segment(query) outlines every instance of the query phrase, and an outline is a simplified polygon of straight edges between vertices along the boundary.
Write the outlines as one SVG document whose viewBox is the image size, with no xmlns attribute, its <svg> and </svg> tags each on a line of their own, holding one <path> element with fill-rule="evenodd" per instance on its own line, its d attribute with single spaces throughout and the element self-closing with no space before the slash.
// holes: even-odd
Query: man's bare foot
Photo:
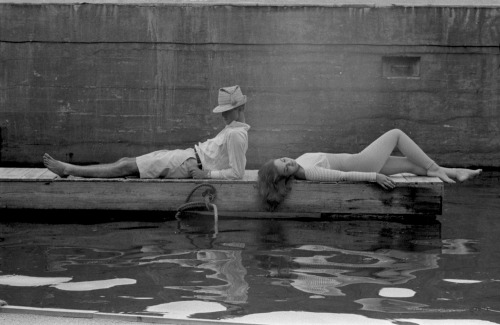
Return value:
<svg viewBox="0 0 500 325">
<path fill-rule="evenodd" d="M 482 171 L 482 169 L 473 170 L 469 169 L 457 168 L 455 169 L 456 173 L 456 178 L 459 182 L 463 182 L 469 179 L 471 179 L 479 175 Z"/>
<path fill-rule="evenodd" d="M 428 170 L 427 171 L 427 175 L 440 178 L 441 180 L 447 183 L 457 183 L 448 176 L 443 168 L 436 165 L 434 165 Z"/>
<path fill-rule="evenodd" d="M 49 154 L 45 153 L 43 157 L 43 162 L 46 168 L 47 168 L 54 173 L 61 177 L 67 177 L 69 174 L 66 173 L 66 168 L 67 164 L 57 160 L 51 157 Z"/>
</svg>

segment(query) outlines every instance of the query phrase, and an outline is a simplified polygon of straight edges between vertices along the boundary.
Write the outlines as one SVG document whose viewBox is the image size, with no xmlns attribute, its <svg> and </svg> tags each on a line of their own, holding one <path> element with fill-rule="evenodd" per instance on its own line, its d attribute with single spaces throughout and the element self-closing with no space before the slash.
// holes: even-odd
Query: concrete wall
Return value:
<svg viewBox="0 0 500 325">
<path fill-rule="evenodd" d="M 223 127 L 222 118 L 210 112 L 217 104 L 218 87 L 239 84 L 248 96 L 247 121 L 251 126 L 247 168 L 256 169 L 267 159 L 279 156 L 295 157 L 307 151 L 356 152 L 389 128 L 402 128 L 439 163 L 452 166 L 500 166 L 500 6 L 401 6 L 341 5 L 337 6 L 285 4 L 226 4 L 179 1 L 163 3 L 111 3 L 73 4 L 11 3 L 0 0 L 0 165 L 38 165 L 44 152 L 50 152 L 54 157 L 77 163 L 109 162 L 124 156 L 134 156 L 162 148 L 184 148 L 213 136 Z"/>
</svg>

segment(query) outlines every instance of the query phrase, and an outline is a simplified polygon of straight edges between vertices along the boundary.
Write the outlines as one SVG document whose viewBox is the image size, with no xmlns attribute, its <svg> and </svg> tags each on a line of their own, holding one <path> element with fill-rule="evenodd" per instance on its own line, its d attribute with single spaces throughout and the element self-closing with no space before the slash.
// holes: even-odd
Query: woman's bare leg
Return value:
<svg viewBox="0 0 500 325">
<path fill-rule="evenodd" d="M 427 170 L 435 163 L 430 157 L 426 155 L 420 147 L 402 131 L 398 129 L 392 129 L 379 137 L 357 155 L 360 159 L 367 167 L 376 168 L 376 171 L 380 171 L 396 148 L 410 161 L 414 163 L 414 164 Z"/>
<path fill-rule="evenodd" d="M 386 163 L 379 172 L 386 175 L 391 175 L 405 172 L 410 173 L 421 176 L 433 176 L 431 171 L 426 170 L 421 167 L 416 165 L 405 157 L 394 156 L 390 156 Z M 475 177 L 483 171 L 480 169 L 474 170 L 462 168 L 452 168 L 442 167 L 437 165 L 441 170 L 443 172 L 450 178 L 458 180 L 460 182 L 462 182 Z"/>
<path fill-rule="evenodd" d="M 415 164 L 405 157 L 395 156 L 390 156 L 380 171 L 383 175 L 392 175 L 402 173 L 411 173 L 420 176 L 427 176 L 427 170 Z"/>
<path fill-rule="evenodd" d="M 45 153 L 43 157 L 44 165 L 50 170 L 61 177 L 66 177 L 70 175 L 74 176 L 92 178 L 111 178 L 140 175 L 136 162 L 135 158 L 122 158 L 114 163 L 82 166 L 75 165 L 57 160 L 51 157 L 49 154 Z"/>
<path fill-rule="evenodd" d="M 464 181 L 470 178 L 477 176 L 482 170 L 458 169 L 444 168 L 435 163 L 415 142 L 402 131 L 398 129 L 394 129 L 385 133 L 373 142 L 366 148 L 358 154 L 354 155 L 350 159 L 350 165 L 358 171 L 370 171 L 381 172 L 385 166 L 385 171 L 389 171 L 394 173 L 403 172 L 410 172 L 421 175 L 435 176 L 448 183 L 455 183 L 454 178 L 460 181 Z M 402 153 L 407 160 L 397 159 L 389 159 L 392 153 L 396 148 Z M 404 170 L 408 168 L 411 170 Z"/>
<path fill-rule="evenodd" d="M 482 171 L 482 169 L 477 169 L 475 170 L 463 168 L 450 168 L 438 166 L 438 168 L 442 169 L 446 174 L 448 177 L 453 178 L 461 182 L 471 179 L 479 175 Z M 439 177 L 440 176 L 434 175 L 435 171 L 434 172 L 431 167 L 426 175 L 431 176 L 435 176 Z"/>
</svg>

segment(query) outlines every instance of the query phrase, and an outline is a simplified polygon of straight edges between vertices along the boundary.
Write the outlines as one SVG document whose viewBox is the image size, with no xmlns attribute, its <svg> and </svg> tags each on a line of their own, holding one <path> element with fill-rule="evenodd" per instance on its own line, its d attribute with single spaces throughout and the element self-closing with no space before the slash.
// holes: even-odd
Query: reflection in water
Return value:
<svg viewBox="0 0 500 325">
<path fill-rule="evenodd" d="M 155 298 L 151 297 L 141 297 L 125 296 L 117 296 L 120 298 L 130 299 L 143 300 L 151 300 Z"/>
<path fill-rule="evenodd" d="M 51 247 L 47 249 L 45 254 L 47 258 L 47 269 L 52 272 L 67 271 L 67 267 L 73 265 L 102 265 L 111 266 L 116 265 L 117 261 L 126 253 L 120 251 L 112 250 L 107 250 L 95 248 L 73 247 L 61 247 L 53 248 Z"/>
<path fill-rule="evenodd" d="M 224 303 L 228 313 L 249 302 L 249 287 L 247 274 L 252 271 L 252 285 L 257 285 L 255 273 L 266 272 L 275 279 L 263 294 L 272 294 L 273 287 L 284 286 L 307 293 L 318 301 L 326 301 L 325 297 L 346 295 L 341 287 L 358 284 L 374 284 L 392 286 L 406 283 L 415 277 L 415 271 L 437 268 L 438 255 L 428 251 L 439 251 L 441 243 L 432 242 L 439 238 L 440 224 L 436 222 L 419 225 L 379 222 L 348 221 L 344 222 L 298 222 L 265 220 L 225 221 L 216 239 L 207 235 L 213 232 L 211 219 L 187 218 L 183 220 L 183 233 L 178 233 L 176 223 L 166 223 L 164 227 L 125 227 L 118 225 L 119 230 L 93 227 L 88 229 L 82 227 L 69 234 L 63 226 L 60 235 L 50 228 L 47 235 L 37 235 L 36 239 L 43 249 L 41 255 L 46 272 L 63 274 L 70 279 L 66 284 L 52 287 L 67 291 L 116 290 L 119 301 L 143 301 L 151 307 L 170 308 L 164 304 L 186 299 L 194 299 Z M 18 252 L 29 247 L 14 237 L 0 246 Z M 248 266 L 244 266 L 244 252 L 249 260 Z M 88 282 L 88 274 L 95 274 Z M 36 242 L 31 240 L 32 247 L 36 247 Z M 107 293 L 107 300 L 114 295 Z M 188 296 L 179 292 L 190 292 Z"/>
<path fill-rule="evenodd" d="M 258 237 L 263 249 L 269 250 L 284 247 L 292 247 L 307 244 L 313 244 L 357 251 L 377 251 L 383 249 L 389 249 L 410 252 L 427 252 L 431 250 L 438 251 L 441 247 L 441 224 L 436 220 L 428 220 L 421 224 L 412 224 L 372 220 L 341 220 L 332 222 L 304 222 L 301 226 L 291 227 L 286 223 L 278 221 L 263 223 Z"/>
<path fill-rule="evenodd" d="M 167 303 L 148 307 L 146 311 L 155 313 L 159 313 L 164 314 L 165 317 L 174 318 L 186 318 L 192 315 L 202 313 L 211 313 L 223 311 L 228 309 L 222 305 L 218 303 L 211 302 L 197 301 L 179 301 L 177 302 Z"/>
<path fill-rule="evenodd" d="M 471 284 L 480 283 L 483 282 L 479 280 L 475 280 L 459 279 L 443 279 L 443 281 L 455 283 L 466 284 Z"/>
<path fill-rule="evenodd" d="M 278 311 L 276 312 L 252 314 L 237 318 L 230 319 L 230 321 L 235 323 L 256 324 L 281 325 L 285 324 L 290 325 L 312 325 L 329 325 L 333 324 L 338 325 L 358 325 L 362 324 L 371 325 L 396 325 L 390 320 L 382 320 L 368 317 L 361 315 L 341 313 L 318 313 L 299 311 Z M 419 323 L 411 323 L 415 325 Z"/>
<path fill-rule="evenodd" d="M 477 240 L 459 239 L 446 239 L 441 241 L 443 242 L 442 254 L 464 255 L 471 254 L 475 254 L 479 252 L 478 248 L 475 246 L 478 242 Z"/>
<path fill-rule="evenodd" d="M 416 292 L 410 289 L 404 288 L 383 288 L 379 291 L 379 295 L 383 297 L 398 298 L 408 298 L 413 297 L 416 293 Z"/>
<path fill-rule="evenodd" d="M 56 254 L 48 253 L 51 261 L 48 268 L 52 271 L 66 270 L 68 266 L 87 265 L 98 265 L 110 267 L 120 267 L 143 266 L 158 264 L 176 264 L 185 268 L 192 268 L 198 270 L 208 270 L 214 272 L 206 275 L 206 279 L 214 279 L 226 283 L 218 285 L 172 286 L 167 286 L 163 288 L 191 291 L 196 294 L 193 298 L 214 300 L 236 304 L 247 303 L 248 284 L 244 278 L 247 272 L 242 263 L 241 250 L 199 250 L 195 251 L 189 250 L 174 251 L 167 254 L 157 254 L 166 251 L 162 248 L 155 246 L 140 247 L 140 253 L 135 252 L 127 254 L 120 252 L 106 251 L 95 249 L 77 249 L 81 254 L 73 253 L 71 248 L 66 248 L 66 256 L 62 249 L 58 249 Z M 91 260 L 87 255 L 94 256 Z"/>
<path fill-rule="evenodd" d="M 121 285 L 135 284 L 137 280 L 131 279 L 114 279 L 90 281 L 74 282 L 69 282 L 73 279 L 68 277 L 69 278 L 60 277 L 62 278 L 46 277 L 38 277 L 15 275 L 2 275 L 0 278 L 0 285 L 24 287 L 50 286 L 60 290 L 69 291 L 86 291 L 106 289 Z"/>
<path fill-rule="evenodd" d="M 361 315 L 341 313 L 317 313 L 298 311 L 281 311 L 277 312 L 262 313 L 247 315 L 242 317 L 231 319 L 231 322 L 238 323 L 244 323 L 274 325 L 283 325 L 281 324 L 294 325 L 312 324 L 317 325 L 365 325 L 431 325 L 484 325 L 497 324 L 492 322 L 473 319 L 444 319 L 441 317 L 435 317 L 439 319 L 379 319 L 368 317 Z"/>
<path fill-rule="evenodd" d="M 2 275 L 0 278 L 0 285 L 3 285 L 19 287 L 31 287 L 51 285 L 67 282 L 73 279 L 70 277 L 38 277 L 18 275 Z"/>
<path fill-rule="evenodd" d="M 301 291 L 318 295 L 337 296 L 345 295 L 339 288 L 347 285 L 358 284 L 373 284 L 390 285 L 403 284 L 416 277 L 412 272 L 437 268 L 438 255 L 421 253 L 405 252 L 394 250 L 381 250 L 374 252 L 354 251 L 319 245 L 304 245 L 288 251 L 285 255 L 282 251 L 259 257 L 260 260 L 267 261 L 271 260 L 270 276 L 288 280 L 293 287 Z"/>
<path fill-rule="evenodd" d="M 163 314 L 167 316 L 241 321 L 261 319 L 268 324 L 268 315 L 277 316 L 275 324 L 317 324 L 323 319 L 325 324 L 341 322 L 375 324 L 402 323 L 406 320 L 389 320 L 388 313 L 399 313 L 433 319 L 445 316 L 450 318 L 475 317 L 494 319 L 500 307 L 497 294 L 500 283 L 497 242 L 500 224 L 495 222 L 497 212 L 470 220 L 476 206 L 463 213 L 463 202 L 445 217 L 444 238 L 440 221 L 415 219 L 403 222 L 377 220 L 269 220 L 226 218 L 219 220 L 218 233 L 215 238 L 213 217 L 183 217 L 181 232 L 175 220 L 160 222 L 108 222 L 89 225 L 69 224 L 38 225 L 19 223 L 0 226 L 0 288 L 3 298 L 13 305 L 78 309 L 89 309 L 116 313 Z M 57 283 L 97 288 L 101 290 L 65 291 L 56 288 Z M 476 284 L 462 283 L 463 279 L 482 280 Z M 477 307 L 479 313 L 471 313 Z"/>
<path fill-rule="evenodd" d="M 242 263 L 241 251 L 211 250 L 202 250 L 196 253 L 196 259 L 163 259 L 162 263 L 175 263 L 183 267 L 193 267 L 197 269 L 202 269 L 214 271 L 214 274 L 207 275 L 207 278 L 217 279 L 227 284 L 215 285 L 183 286 L 169 286 L 164 288 L 191 291 L 200 295 L 195 295 L 194 298 L 216 300 L 234 304 L 247 303 L 247 298 L 248 284 L 244 278 L 247 272 Z"/>
<path fill-rule="evenodd" d="M 436 312 L 440 313 L 451 312 L 464 312 L 468 310 L 464 309 L 438 309 L 428 308 L 428 305 L 424 304 L 394 299 L 380 298 L 367 298 L 361 299 L 355 301 L 363 306 L 361 310 L 375 311 L 389 313 L 425 313 Z"/>
<path fill-rule="evenodd" d="M 53 285 L 56 289 L 67 291 L 84 291 L 99 290 L 111 288 L 116 286 L 136 284 L 134 283 L 138 282 L 134 279 L 119 278 L 121 279 L 114 279 L 90 281 L 74 282 L 70 282 Z"/>
</svg>

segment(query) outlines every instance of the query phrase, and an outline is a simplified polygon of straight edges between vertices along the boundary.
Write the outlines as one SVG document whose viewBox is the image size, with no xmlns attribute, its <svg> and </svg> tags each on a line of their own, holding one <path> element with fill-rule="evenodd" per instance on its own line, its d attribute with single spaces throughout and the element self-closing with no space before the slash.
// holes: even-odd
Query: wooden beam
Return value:
<svg viewBox="0 0 500 325">
<path fill-rule="evenodd" d="M 23 170 L 16 171 L 6 168 L 0 168 L 0 208 L 17 209 L 78 209 L 175 211 L 183 204 L 192 190 L 199 184 L 210 184 L 217 190 L 217 196 L 214 202 L 220 212 L 251 213 L 265 213 L 258 196 L 256 188 L 256 170 L 248 170 L 243 180 L 230 181 L 226 180 L 160 179 L 119 178 L 115 179 L 60 178 L 46 169 L 36 170 Z M 400 175 L 394 177 L 397 187 L 391 191 L 384 190 L 375 183 L 357 182 L 340 182 L 336 183 L 324 182 L 295 181 L 292 190 L 277 212 L 282 213 L 395 214 L 399 215 L 416 214 L 441 215 L 442 209 L 443 183 L 437 178 Z M 203 201 L 201 194 L 207 187 L 203 187 L 193 193 L 190 201 Z"/>
</svg>

